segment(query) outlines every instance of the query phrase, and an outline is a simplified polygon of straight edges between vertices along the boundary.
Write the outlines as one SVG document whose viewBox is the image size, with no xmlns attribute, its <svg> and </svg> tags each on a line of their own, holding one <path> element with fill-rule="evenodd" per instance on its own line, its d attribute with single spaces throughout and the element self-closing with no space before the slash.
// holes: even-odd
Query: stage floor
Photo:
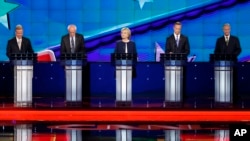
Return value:
<svg viewBox="0 0 250 141">
<path fill-rule="evenodd" d="M 53 140 L 54 141 L 80 141 L 84 140 L 91 141 L 122 141 L 117 138 L 118 132 L 122 131 L 127 132 L 132 132 L 131 138 L 136 141 L 165 141 L 172 136 L 169 132 L 178 133 L 174 136 L 181 139 L 177 141 L 215 141 L 213 140 L 229 141 L 229 133 L 231 125 L 238 124 L 249 125 L 250 121 L 250 107 L 246 101 L 239 101 L 233 105 L 215 105 L 211 99 L 188 99 L 181 105 L 164 105 L 161 99 L 146 99 L 134 100 L 131 107 L 116 107 L 113 99 L 105 98 L 99 98 L 86 101 L 78 105 L 67 105 L 62 98 L 39 98 L 35 97 L 31 107 L 15 107 L 11 99 L 0 99 L 0 128 L 0 140 L 5 140 L 12 141 L 14 136 L 18 136 L 16 130 L 21 130 L 26 133 L 26 130 L 32 140 L 39 141 Z M 132 141 L 128 139 L 124 141 Z"/>
<path fill-rule="evenodd" d="M 15 107 L 12 101 L 12 98 L 6 99 L 0 98 L 0 120 L 3 121 L 42 121 L 85 122 L 121 122 L 125 123 L 130 122 L 156 123 L 167 122 L 246 122 L 250 121 L 250 107 L 247 99 L 244 101 L 239 101 L 234 104 L 219 105 L 215 103 L 208 98 L 204 99 L 188 99 L 180 105 L 165 105 L 161 99 L 150 100 L 146 99 L 134 100 L 131 106 L 125 106 L 117 107 L 113 99 L 103 98 L 98 98 L 90 100 L 86 100 L 85 102 L 75 105 L 71 103 L 65 103 L 63 98 L 41 98 L 35 97 L 31 107 Z"/>
<path fill-rule="evenodd" d="M 60 121 L 67 122 L 118 122 L 122 123 L 135 122 L 151 123 L 174 122 L 250 122 L 250 110 L 212 110 L 214 111 L 208 110 L 185 110 L 177 109 L 173 110 L 163 109 L 157 109 L 152 110 L 148 109 L 131 109 L 108 109 L 110 110 L 100 109 L 83 110 L 77 109 L 63 109 L 55 110 L 57 109 L 45 110 L 20 108 L 18 109 L 0 109 L 0 120 L 3 121 L 45 121 L 62 122 Z"/>
</svg>

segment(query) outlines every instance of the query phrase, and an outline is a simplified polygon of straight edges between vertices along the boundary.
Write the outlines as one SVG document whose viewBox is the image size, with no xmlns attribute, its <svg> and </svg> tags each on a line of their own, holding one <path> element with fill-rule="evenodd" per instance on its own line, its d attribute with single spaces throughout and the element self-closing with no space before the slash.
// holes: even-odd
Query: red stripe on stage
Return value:
<svg viewBox="0 0 250 141">
<path fill-rule="evenodd" d="M 81 110 L 77 111 L 63 110 L 22 110 L 18 109 L 16 110 L 0 110 L 0 120 L 5 120 L 28 121 L 69 121 L 98 122 L 208 122 L 206 121 L 215 122 L 221 122 L 219 121 L 228 122 L 250 121 L 250 111 L 139 111 L 125 110 L 121 111 L 99 110 Z"/>
</svg>

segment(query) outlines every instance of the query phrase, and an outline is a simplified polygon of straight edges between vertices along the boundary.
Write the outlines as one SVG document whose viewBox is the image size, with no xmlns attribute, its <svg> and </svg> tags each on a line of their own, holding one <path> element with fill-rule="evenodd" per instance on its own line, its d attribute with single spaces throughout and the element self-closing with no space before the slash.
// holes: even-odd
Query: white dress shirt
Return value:
<svg viewBox="0 0 250 141">
<path fill-rule="evenodd" d="M 22 40 L 22 38 L 18 38 L 16 37 L 17 42 L 19 49 L 20 50 L 21 50 Z"/>
</svg>

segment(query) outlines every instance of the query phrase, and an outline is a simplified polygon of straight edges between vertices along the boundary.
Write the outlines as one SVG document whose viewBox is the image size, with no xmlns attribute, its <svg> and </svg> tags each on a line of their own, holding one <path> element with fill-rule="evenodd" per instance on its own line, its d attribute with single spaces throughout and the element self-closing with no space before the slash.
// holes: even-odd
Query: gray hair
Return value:
<svg viewBox="0 0 250 141">
<path fill-rule="evenodd" d="M 229 23 L 225 23 L 223 26 L 223 27 L 227 26 L 231 28 L 230 24 Z"/>
<path fill-rule="evenodd" d="M 75 29 L 76 30 L 77 30 L 77 26 L 73 24 L 69 24 L 71 25 L 68 25 L 67 29 L 69 30 L 70 27 L 74 27 Z"/>
<path fill-rule="evenodd" d="M 19 24 L 17 25 L 16 26 L 16 30 L 20 30 L 24 28 L 21 26 L 23 25 Z"/>
</svg>

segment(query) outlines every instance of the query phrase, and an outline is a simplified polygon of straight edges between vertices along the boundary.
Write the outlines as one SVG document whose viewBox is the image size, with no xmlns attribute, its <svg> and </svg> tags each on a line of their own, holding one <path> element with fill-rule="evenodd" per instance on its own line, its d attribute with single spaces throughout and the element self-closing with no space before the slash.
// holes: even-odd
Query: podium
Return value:
<svg viewBox="0 0 250 141">
<path fill-rule="evenodd" d="M 185 54 L 161 54 L 160 58 L 162 63 L 164 64 L 165 78 L 165 104 L 181 104 L 183 100 L 183 71 L 184 73 L 183 69 L 185 64 L 187 60 L 187 55 Z"/>
<path fill-rule="evenodd" d="M 64 53 L 66 54 L 61 54 L 61 62 L 64 67 L 65 71 L 66 83 L 66 98 L 65 100 L 66 104 L 72 105 L 76 104 L 76 107 L 79 103 L 81 106 L 82 102 L 82 67 L 86 65 L 87 63 L 87 58 L 85 54 L 83 53 Z"/>
<path fill-rule="evenodd" d="M 32 141 L 32 124 L 18 124 L 14 126 L 14 141 Z"/>
<path fill-rule="evenodd" d="M 214 97 L 215 103 L 233 104 L 233 76 L 234 64 L 237 60 L 237 56 L 236 55 L 222 54 L 210 54 L 210 62 L 214 63 L 214 71 L 215 89 L 215 99 Z"/>
<path fill-rule="evenodd" d="M 115 73 L 116 77 L 116 106 L 131 106 L 132 102 L 132 75 L 133 67 L 137 61 L 137 54 L 125 53 L 115 53 L 111 54 L 111 61 L 113 65 L 114 65 L 116 69 Z"/>
<path fill-rule="evenodd" d="M 26 54 L 21 53 L 17 53 L 15 54 L 11 54 L 11 59 L 10 57 L 11 62 L 14 66 L 14 106 L 17 107 L 28 107 L 32 106 L 32 88 L 33 70 L 33 64 L 37 59 L 37 54 L 29 53 L 24 53 Z"/>
</svg>

